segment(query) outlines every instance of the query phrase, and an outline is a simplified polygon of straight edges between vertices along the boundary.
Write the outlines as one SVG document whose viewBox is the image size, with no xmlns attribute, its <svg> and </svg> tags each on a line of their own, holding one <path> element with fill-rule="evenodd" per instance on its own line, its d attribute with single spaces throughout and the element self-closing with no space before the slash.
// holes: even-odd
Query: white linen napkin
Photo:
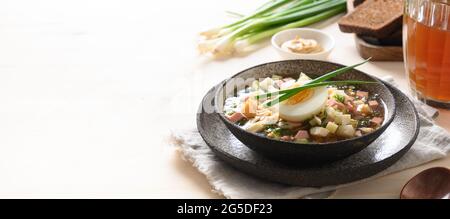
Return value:
<svg viewBox="0 0 450 219">
<path fill-rule="evenodd" d="M 389 168 L 369 178 L 347 184 L 317 188 L 290 186 L 262 180 L 238 171 L 217 158 L 203 140 L 196 129 L 188 130 L 179 130 L 171 132 L 172 143 L 180 149 L 185 159 L 189 160 L 200 172 L 206 176 L 214 191 L 228 198 L 239 199 L 254 198 L 258 199 L 279 198 L 303 198 L 315 194 L 321 194 L 323 195 L 311 197 L 326 197 L 326 192 L 333 191 L 340 188 L 366 181 L 395 172 L 420 165 L 434 160 L 446 157 L 450 152 L 450 134 L 440 127 L 435 124 L 431 119 L 437 116 L 437 110 L 417 101 L 413 101 L 418 110 L 421 124 L 421 129 L 417 140 L 410 150 L 399 161 Z M 392 78 L 382 78 L 388 82 L 392 82 Z"/>
</svg>

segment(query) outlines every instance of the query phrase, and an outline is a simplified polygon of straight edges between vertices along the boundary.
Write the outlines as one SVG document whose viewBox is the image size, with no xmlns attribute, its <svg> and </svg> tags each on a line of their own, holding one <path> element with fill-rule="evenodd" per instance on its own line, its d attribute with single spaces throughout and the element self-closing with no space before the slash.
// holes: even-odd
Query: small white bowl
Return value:
<svg viewBox="0 0 450 219">
<path fill-rule="evenodd" d="M 282 31 L 276 34 L 272 38 L 272 46 L 275 48 L 282 58 L 287 59 L 301 59 L 322 60 L 326 60 L 331 52 L 335 46 L 335 41 L 332 36 L 322 31 L 314 29 L 308 28 L 296 28 L 294 29 L 290 29 Z M 281 47 L 284 42 L 295 39 L 298 36 L 305 39 L 312 39 L 317 40 L 318 44 L 322 46 L 324 50 L 322 52 L 316 53 L 306 54 L 296 53 L 284 50 Z"/>
</svg>

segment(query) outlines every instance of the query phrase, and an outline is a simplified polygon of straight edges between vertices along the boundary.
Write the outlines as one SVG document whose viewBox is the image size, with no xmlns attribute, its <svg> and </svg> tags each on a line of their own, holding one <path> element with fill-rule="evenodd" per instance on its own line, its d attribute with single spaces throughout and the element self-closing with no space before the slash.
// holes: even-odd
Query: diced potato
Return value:
<svg viewBox="0 0 450 219">
<path fill-rule="evenodd" d="M 350 124 L 354 127 L 356 128 L 358 125 L 358 121 L 354 119 L 351 119 Z"/>
<path fill-rule="evenodd" d="M 268 89 L 266 90 L 271 93 L 277 92 L 280 90 L 276 88 L 272 85 L 269 85 Z"/>
<path fill-rule="evenodd" d="M 351 115 L 347 114 L 342 114 L 344 115 L 340 115 L 336 116 L 335 121 L 338 124 L 342 125 L 346 125 L 350 124 L 351 120 Z"/>
<path fill-rule="evenodd" d="M 256 133 L 262 131 L 265 127 L 265 125 L 259 122 L 255 122 L 257 123 L 252 123 L 248 125 L 246 125 L 245 129 L 250 132 Z"/>
<path fill-rule="evenodd" d="M 329 133 L 329 130 L 325 128 L 321 127 L 314 127 L 310 129 L 310 134 L 314 136 L 323 137 L 327 137 Z"/>
<path fill-rule="evenodd" d="M 332 119 L 336 118 L 335 117 L 336 110 L 334 108 L 330 107 L 326 107 L 327 118 L 328 117 Z"/>
<path fill-rule="evenodd" d="M 259 90 L 259 82 L 260 81 L 256 80 L 252 82 L 251 88 L 254 92 L 255 91 Z"/>
<path fill-rule="evenodd" d="M 322 123 L 321 119 L 319 117 L 315 116 L 313 116 L 315 117 L 311 120 L 309 122 L 311 126 L 320 126 Z"/>
<path fill-rule="evenodd" d="M 272 125 L 277 123 L 279 119 L 279 115 L 276 113 L 270 116 L 265 116 L 261 119 L 261 123 L 265 125 Z"/>
<path fill-rule="evenodd" d="M 280 80 L 284 77 L 277 75 L 272 75 L 272 79 L 276 81 L 276 80 Z"/>
<path fill-rule="evenodd" d="M 259 83 L 260 88 L 266 91 L 268 90 L 269 86 L 273 84 L 273 80 L 270 78 L 265 78 L 264 80 Z"/>
<path fill-rule="evenodd" d="M 299 77 L 298 82 L 302 82 L 309 81 L 312 79 L 310 77 L 303 73 L 301 73 Z"/>
<path fill-rule="evenodd" d="M 353 126 L 351 125 L 340 125 L 336 133 L 339 136 L 347 138 L 353 137 L 355 134 L 355 130 Z"/>
<path fill-rule="evenodd" d="M 326 125 L 326 130 L 327 128 L 329 132 L 334 134 L 334 132 L 335 134 L 339 126 L 335 123 L 333 122 L 328 122 L 327 127 Z"/>
<path fill-rule="evenodd" d="M 336 117 L 344 115 L 343 114 L 343 113 L 339 111 L 335 111 L 335 115 Z"/>
<path fill-rule="evenodd" d="M 372 128 L 361 128 L 359 129 L 363 132 L 361 133 L 367 134 L 372 132 L 375 130 Z"/>
</svg>

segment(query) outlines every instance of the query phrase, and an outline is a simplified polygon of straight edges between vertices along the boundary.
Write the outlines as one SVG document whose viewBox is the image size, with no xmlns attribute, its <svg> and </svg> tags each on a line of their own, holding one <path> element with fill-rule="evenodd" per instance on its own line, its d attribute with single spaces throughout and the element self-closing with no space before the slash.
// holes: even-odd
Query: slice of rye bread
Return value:
<svg viewBox="0 0 450 219">
<path fill-rule="evenodd" d="M 357 36 L 362 39 L 366 42 L 373 45 L 386 46 L 402 46 L 402 29 L 399 29 L 391 35 L 388 36 L 384 38 L 377 38 L 369 36 L 359 35 Z"/>
<path fill-rule="evenodd" d="M 352 33 L 379 38 L 383 38 L 388 36 L 400 29 L 402 25 L 403 5 L 403 0 L 367 0 L 360 5 L 351 13 L 343 17 L 338 23 L 341 31 L 348 33 Z"/>
</svg>

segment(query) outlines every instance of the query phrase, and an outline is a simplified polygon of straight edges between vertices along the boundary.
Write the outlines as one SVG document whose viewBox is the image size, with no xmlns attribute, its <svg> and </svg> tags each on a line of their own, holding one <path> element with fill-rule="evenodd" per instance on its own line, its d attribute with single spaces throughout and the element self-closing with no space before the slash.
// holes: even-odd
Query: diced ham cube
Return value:
<svg viewBox="0 0 450 219">
<path fill-rule="evenodd" d="M 369 106 L 373 108 L 376 107 L 380 106 L 379 105 L 378 101 L 374 100 L 372 100 L 368 102 Z"/>
<path fill-rule="evenodd" d="M 352 96 L 345 95 L 345 101 L 343 102 L 348 103 L 352 103 L 350 102 L 354 101 L 354 97 L 350 97 Z"/>
<path fill-rule="evenodd" d="M 235 123 L 243 119 L 244 117 L 245 116 L 241 113 L 238 112 L 234 113 L 230 116 L 226 117 L 232 122 Z"/>
<path fill-rule="evenodd" d="M 303 130 L 299 130 L 301 131 L 298 131 L 294 138 L 297 139 L 307 139 L 309 138 L 309 134 L 308 131 Z"/>
<path fill-rule="evenodd" d="M 367 99 L 369 95 L 369 93 L 364 91 L 358 91 L 357 90 L 356 95 L 361 98 L 366 98 Z"/>
<path fill-rule="evenodd" d="M 382 121 L 383 123 L 383 118 L 379 117 L 375 117 L 373 118 L 372 118 L 371 122 L 377 125 L 381 125 Z"/>
</svg>

